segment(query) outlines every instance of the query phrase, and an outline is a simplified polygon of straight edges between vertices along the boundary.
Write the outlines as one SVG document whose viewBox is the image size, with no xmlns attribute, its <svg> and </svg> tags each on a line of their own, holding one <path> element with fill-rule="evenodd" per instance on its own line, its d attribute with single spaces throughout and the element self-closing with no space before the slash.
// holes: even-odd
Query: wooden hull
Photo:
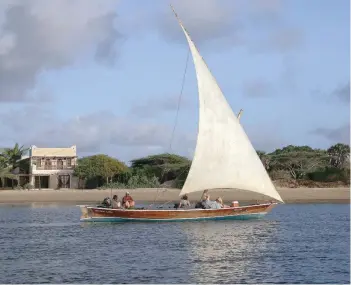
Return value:
<svg viewBox="0 0 351 285">
<path fill-rule="evenodd" d="M 86 222 L 137 222 L 184 221 L 215 220 L 238 220 L 255 219 L 263 217 L 266 214 L 277 204 L 275 203 L 268 204 L 264 204 L 236 207 L 217 209 L 184 209 L 172 210 L 151 210 L 137 209 L 133 210 L 101 208 L 86 206 L 79 206 L 82 212 L 81 221 Z"/>
</svg>

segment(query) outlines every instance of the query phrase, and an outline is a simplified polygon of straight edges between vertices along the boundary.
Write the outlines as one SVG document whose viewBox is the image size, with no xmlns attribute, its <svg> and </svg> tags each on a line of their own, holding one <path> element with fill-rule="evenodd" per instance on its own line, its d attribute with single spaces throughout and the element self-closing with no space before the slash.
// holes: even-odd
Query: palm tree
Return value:
<svg viewBox="0 0 351 285">
<path fill-rule="evenodd" d="M 24 148 L 24 146 L 21 146 L 21 148 L 17 142 L 13 148 L 6 148 L 1 154 L 1 155 L 5 160 L 12 170 L 16 168 L 18 165 L 18 161 L 20 160 L 24 153 L 28 151 L 28 148 Z"/>
<path fill-rule="evenodd" d="M 11 179 L 12 183 L 12 188 L 13 186 L 13 180 L 18 180 L 18 177 L 11 172 L 19 165 L 19 161 L 25 152 L 27 152 L 28 148 L 24 148 L 24 146 L 20 147 L 18 143 L 17 142 L 13 148 L 5 148 L 0 155 L 0 181 L 3 186 L 4 184 L 4 178 L 6 178 Z"/>
<path fill-rule="evenodd" d="M 12 179 L 16 179 L 16 175 L 12 174 L 11 171 L 11 166 L 9 166 L 5 158 L 1 156 L 0 157 L 0 183 L 2 186 L 3 188 L 4 184 L 4 180 L 5 178 Z"/>
</svg>

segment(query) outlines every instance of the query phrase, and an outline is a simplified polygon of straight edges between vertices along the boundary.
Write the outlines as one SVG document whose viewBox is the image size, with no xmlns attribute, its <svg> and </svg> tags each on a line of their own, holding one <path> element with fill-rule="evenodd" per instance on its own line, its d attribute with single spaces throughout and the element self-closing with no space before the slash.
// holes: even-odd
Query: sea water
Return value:
<svg viewBox="0 0 351 285">
<path fill-rule="evenodd" d="M 79 222 L 80 212 L 79 207 L 56 205 L 0 206 L 0 283 L 306 283 L 350 283 L 350 214 L 349 205 L 330 204 L 279 205 L 262 220 L 242 221 L 212 221 L 168 223 L 106 223 L 88 224 Z"/>
</svg>

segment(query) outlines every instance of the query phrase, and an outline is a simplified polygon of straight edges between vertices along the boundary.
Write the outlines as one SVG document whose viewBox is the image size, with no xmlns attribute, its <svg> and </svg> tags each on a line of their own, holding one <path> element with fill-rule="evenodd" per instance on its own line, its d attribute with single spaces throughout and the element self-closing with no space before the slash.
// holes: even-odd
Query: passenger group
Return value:
<svg viewBox="0 0 351 285">
<path fill-rule="evenodd" d="M 116 195 L 113 196 L 112 201 L 111 200 L 109 197 L 105 198 L 103 202 L 102 201 L 102 206 L 105 207 L 116 209 L 123 208 L 127 209 L 134 208 L 135 206 L 135 202 L 129 192 L 127 191 L 122 199 L 122 203 L 118 201 L 118 196 Z"/>
<path fill-rule="evenodd" d="M 108 197 L 103 200 L 102 206 L 115 209 L 119 209 L 123 208 L 126 209 L 130 209 L 135 207 L 135 202 L 129 192 L 127 191 L 122 199 L 122 202 L 118 201 L 118 196 L 116 195 L 113 196 L 112 200 Z M 195 204 L 195 208 L 206 209 L 214 209 L 229 208 L 230 206 L 224 204 L 222 198 L 220 197 L 213 201 L 210 200 L 210 195 L 208 194 L 208 190 L 205 190 L 202 196 L 200 201 Z M 179 203 L 175 204 L 174 208 L 178 209 L 183 208 L 181 209 L 191 208 L 191 204 L 187 195 L 183 195 Z"/>
</svg>

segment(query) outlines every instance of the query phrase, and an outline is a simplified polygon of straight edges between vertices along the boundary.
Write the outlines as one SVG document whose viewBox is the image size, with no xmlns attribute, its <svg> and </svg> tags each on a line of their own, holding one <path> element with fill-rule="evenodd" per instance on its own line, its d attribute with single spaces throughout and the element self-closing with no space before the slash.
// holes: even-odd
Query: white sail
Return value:
<svg viewBox="0 0 351 285">
<path fill-rule="evenodd" d="M 212 75 L 207 66 L 190 37 L 175 13 L 181 27 L 187 39 L 192 55 L 195 67 L 197 77 L 199 98 L 199 123 L 197 141 L 194 156 L 189 173 L 180 194 L 202 191 L 206 189 L 238 189 L 251 191 L 262 194 L 283 202 L 282 198 L 276 190 L 261 161 L 246 134 L 221 91 L 215 79 Z"/>
</svg>

